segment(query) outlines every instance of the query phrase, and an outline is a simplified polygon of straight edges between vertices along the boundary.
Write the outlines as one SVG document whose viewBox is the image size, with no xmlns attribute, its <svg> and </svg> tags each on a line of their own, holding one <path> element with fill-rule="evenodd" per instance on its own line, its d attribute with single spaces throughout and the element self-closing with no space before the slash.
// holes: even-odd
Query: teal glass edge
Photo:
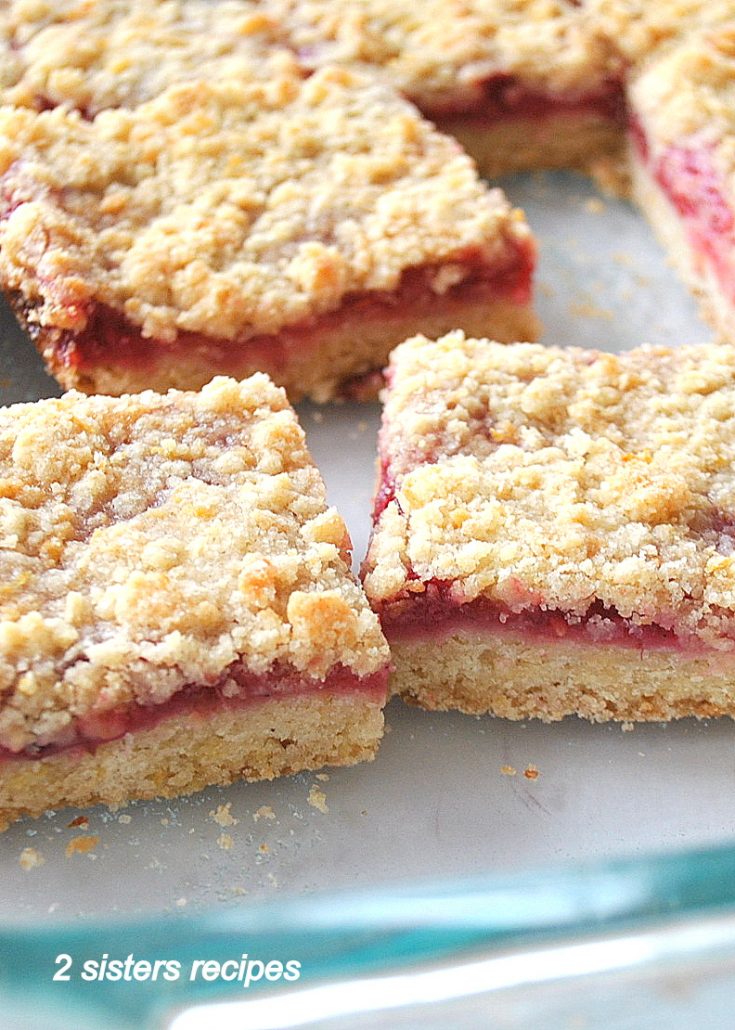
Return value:
<svg viewBox="0 0 735 1030">
<path fill-rule="evenodd" d="M 705 916 L 735 908 L 735 847 L 728 847 L 625 859 L 453 882 L 403 886 L 375 891 L 325 894 L 256 903 L 215 911 L 26 928 L 21 926 L 0 930 L 0 1011 L 13 1015 L 19 1025 L 54 1027 L 53 1013 L 64 1012 L 64 1025 L 118 1028 L 159 1026 L 164 1013 L 182 1005 L 244 996 L 242 983 L 171 982 L 84 982 L 79 977 L 82 961 L 103 957 L 177 960 L 185 971 L 195 959 L 236 960 L 244 954 L 264 960 L 300 961 L 301 983 L 399 970 L 419 962 L 439 960 L 468 950 L 636 928 L 664 918 Z M 53 981 L 58 954 L 70 955 L 74 973 L 68 982 Z M 39 1023 L 22 1022 L 30 1012 L 39 1017 Z"/>
</svg>

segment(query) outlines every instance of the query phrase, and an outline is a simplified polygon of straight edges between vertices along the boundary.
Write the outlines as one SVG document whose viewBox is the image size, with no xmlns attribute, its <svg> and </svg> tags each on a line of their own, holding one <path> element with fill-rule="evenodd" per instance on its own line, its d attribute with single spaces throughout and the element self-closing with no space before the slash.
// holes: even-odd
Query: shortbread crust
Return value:
<svg viewBox="0 0 735 1030">
<path fill-rule="evenodd" d="M 43 761 L 51 783 L 78 779 L 66 767 L 83 758 L 87 784 L 99 758 L 100 777 L 125 752 L 142 762 L 148 746 L 136 751 L 135 739 L 174 739 L 173 726 L 199 720 L 200 768 L 191 782 L 226 782 L 222 766 L 206 781 L 207 722 L 217 716 L 226 725 L 243 724 L 233 741 L 257 738 L 254 719 L 264 703 L 275 704 L 273 719 L 288 722 L 294 703 L 314 698 L 313 716 L 327 734 L 330 705 L 344 714 L 341 741 L 324 738 L 305 765 L 325 752 L 334 762 L 351 749 L 349 726 L 357 726 L 362 709 L 376 746 L 389 655 L 376 619 L 349 570 L 349 536 L 340 515 L 326 505 L 323 483 L 306 450 L 303 433 L 283 393 L 261 374 L 241 383 L 219 378 L 200 392 L 86 398 L 76 394 L 0 410 L 0 523 L 4 587 L 0 607 L 0 753 L 0 809 L 23 811 L 83 802 L 78 792 L 72 796 L 15 796 L 7 783 L 26 782 L 17 767 Z M 275 738 L 258 750 L 230 754 L 228 775 L 275 775 L 279 761 L 264 757 Z M 313 748 L 296 735 L 294 754 Z M 162 793 L 178 793 L 175 781 L 168 788 L 158 772 Z M 160 767 L 173 768 L 170 749 Z M 366 751 L 366 737 L 354 753 Z"/>
<path fill-rule="evenodd" d="M 638 671 L 627 696 L 598 707 L 594 718 L 659 718 L 666 711 L 694 715 L 719 708 L 735 714 L 735 547 L 735 483 L 731 457 L 735 441 L 735 352 L 730 345 L 643 348 L 620 355 L 519 344 L 507 347 L 454 333 L 438 341 L 412 339 L 394 352 L 386 395 L 374 534 L 364 568 L 365 588 L 393 648 L 396 691 L 430 705 L 558 718 L 573 711 L 591 715 L 583 696 L 595 696 L 595 663 L 603 653 Z M 526 661 L 554 654 L 555 640 L 579 654 L 558 683 L 549 681 L 546 710 L 536 695 L 546 658 L 530 681 L 528 702 L 507 700 L 497 669 L 500 650 L 523 647 Z M 673 679 L 669 696 L 666 683 L 679 655 L 682 671 L 697 662 L 697 691 Z M 423 683 L 421 669 L 442 668 L 438 655 L 450 640 L 454 649 L 446 679 L 436 671 L 433 688 Z"/>
<path fill-rule="evenodd" d="M 482 184 L 470 159 L 388 89 L 345 70 L 326 69 L 305 81 L 287 69 L 269 80 L 181 84 L 134 108 L 101 111 L 92 122 L 63 107 L 41 112 L 19 107 L 0 110 L 0 279 L 48 363 L 66 386 L 100 389 L 94 366 L 76 372 L 79 362 L 66 360 L 77 339 L 106 307 L 124 322 L 122 335 L 147 342 L 151 365 L 164 365 L 157 383 L 176 378 L 176 354 L 166 373 L 167 351 L 183 333 L 199 334 L 203 339 L 189 348 L 195 360 L 211 344 L 230 351 L 194 380 L 197 386 L 219 368 L 242 375 L 261 365 L 286 386 L 299 381 L 298 371 L 280 359 L 284 333 L 297 332 L 296 350 L 314 340 L 313 363 L 323 376 L 307 390 L 320 400 L 335 393 L 335 382 L 382 367 L 391 347 L 424 323 L 435 332 L 451 324 L 456 304 L 475 328 L 485 317 L 491 330 L 494 302 L 501 304 L 500 337 L 509 305 L 517 305 L 509 324 L 515 336 L 536 336 L 538 327 L 528 305 L 534 245 L 521 212 L 512 209 L 501 193 Z M 360 330 L 347 319 L 352 303 L 376 299 L 375 325 L 390 325 L 380 305 L 404 308 L 394 336 L 378 332 L 372 361 L 356 347 L 352 357 L 342 341 Z M 134 363 L 119 360 L 119 349 L 99 366 L 128 365 L 120 389 L 148 386 L 150 368 L 134 378 Z M 406 275 L 424 277 L 424 291 L 409 304 L 400 294 Z M 276 360 L 251 359 L 252 343 L 277 352 Z M 467 282 L 488 287 L 476 297 L 465 289 Z M 341 321 L 335 331 L 328 321 L 337 315 Z"/>
</svg>

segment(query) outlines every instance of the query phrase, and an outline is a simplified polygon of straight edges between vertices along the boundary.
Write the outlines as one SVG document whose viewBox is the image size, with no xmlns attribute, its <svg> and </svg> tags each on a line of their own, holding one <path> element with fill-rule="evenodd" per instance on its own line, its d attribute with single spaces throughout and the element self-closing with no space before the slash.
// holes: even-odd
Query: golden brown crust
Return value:
<svg viewBox="0 0 735 1030">
<path fill-rule="evenodd" d="M 393 641 L 393 689 L 407 701 L 430 710 L 458 710 L 472 715 L 491 713 L 502 718 L 517 719 L 538 718 L 548 723 L 576 714 L 594 722 L 617 721 L 662 721 L 687 717 L 708 718 L 735 715 L 735 670 L 729 657 L 717 662 L 711 655 L 684 654 L 677 650 L 579 646 L 560 640 L 546 641 L 499 632 L 476 636 L 457 634 L 441 641 Z"/>
<path fill-rule="evenodd" d="M 78 332 L 88 323 L 91 305 L 101 302 L 120 312 L 146 335 L 168 342 L 180 331 L 199 332 L 226 340 L 243 340 L 337 310 L 347 295 L 396 289 L 405 270 L 426 265 L 438 267 L 432 289 L 441 294 L 473 270 L 466 259 L 504 266 L 519 246 L 528 246 L 529 232 L 520 212 L 512 210 L 499 190 L 488 190 L 458 146 L 422 120 L 414 108 L 385 89 L 341 70 L 324 70 L 304 82 L 289 73 L 265 81 L 215 82 L 173 86 L 154 100 L 130 110 L 105 110 L 92 122 L 62 108 L 44 112 L 7 107 L 0 110 L 0 174 L 11 212 L 0 224 L 0 276 L 6 289 L 19 292 L 38 324 Z"/>
<path fill-rule="evenodd" d="M 394 351 L 385 406 L 381 453 L 396 492 L 378 519 L 366 564 L 365 587 L 374 605 L 421 591 L 429 580 L 449 582 L 457 604 L 480 597 L 512 610 L 549 609 L 584 616 L 595 602 L 640 626 L 654 623 L 713 647 L 731 650 L 735 605 L 735 473 L 735 349 L 728 345 L 687 346 L 674 350 L 646 347 L 619 355 L 520 344 L 511 346 L 466 339 L 459 331 L 435 342 L 417 337 Z"/>
<path fill-rule="evenodd" d="M 277 664 L 318 682 L 339 664 L 361 678 L 384 668 L 389 654 L 376 620 L 349 571 L 349 536 L 340 515 L 326 505 L 324 485 L 307 452 L 302 431 L 282 392 L 261 374 L 241 383 L 218 378 L 198 394 L 150 392 L 118 399 L 74 395 L 0 410 L 0 745 L 13 750 L 60 741 L 79 717 L 113 711 L 128 703 L 163 704 L 185 686 L 220 684 L 235 661 L 254 674 L 265 674 Z"/>
<path fill-rule="evenodd" d="M 213 353 L 205 345 L 159 348 L 140 366 L 125 361 L 125 352 L 80 365 L 67 362 L 56 347 L 53 336 L 47 342 L 43 333 L 37 334 L 35 341 L 53 375 L 64 388 L 113 395 L 144 390 L 197 389 L 209 382 L 214 368 L 239 380 L 259 370 L 268 373 L 277 384 L 285 388 L 292 403 L 306 397 L 321 403 L 337 398 L 376 399 L 382 383 L 382 372 L 394 347 L 416 331 L 417 326 L 428 335 L 441 335 L 459 325 L 478 335 L 489 333 L 503 342 L 538 339 L 541 327 L 529 304 L 496 296 L 491 286 L 486 290 L 450 291 L 445 295 L 429 294 L 419 303 L 404 305 L 393 303 L 378 304 L 371 312 L 362 306 L 333 321 L 318 322 L 309 333 L 294 332 L 286 355 L 276 346 L 250 352 L 247 345 Z"/>
<path fill-rule="evenodd" d="M 156 726 L 99 746 L 93 753 L 58 755 L 44 759 L 14 759 L 0 764 L 0 830 L 23 815 L 40 816 L 48 809 L 70 806 L 85 807 L 102 803 L 116 808 L 132 800 L 187 795 L 213 784 L 226 785 L 237 779 L 268 779 L 326 765 L 348 765 L 372 759 L 383 732 L 382 708 L 376 702 L 356 694 L 341 696 L 325 694 L 315 696 L 266 700 L 247 709 L 213 713 L 204 720 L 194 715 L 181 715 L 164 720 Z"/>
<path fill-rule="evenodd" d="M 612 190 L 597 172 L 600 162 L 625 161 L 625 135 L 623 125 L 597 112 L 596 111 L 550 113 L 541 118 L 533 116 L 501 119 L 495 124 L 469 117 L 437 120 L 438 128 L 455 138 L 474 159 L 482 175 L 490 179 L 517 172 L 559 168 L 580 170 L 593 175 L 607 192 L 626 193 L 626 188 Z M 465 332 L 472 335 L 468 326 L 458 322 Z M 517 340 L 532 340 L 531 336 L 517 336 Z"/>
</svg>

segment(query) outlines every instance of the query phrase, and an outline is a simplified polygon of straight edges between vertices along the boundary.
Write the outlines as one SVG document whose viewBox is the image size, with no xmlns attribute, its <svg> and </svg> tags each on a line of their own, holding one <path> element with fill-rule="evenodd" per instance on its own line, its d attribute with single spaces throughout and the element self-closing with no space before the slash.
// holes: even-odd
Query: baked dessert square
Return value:
<svg viewBox="0 0 735 1030">
<path fill-rule="evenodd" d="M 573 713 L 594 720 L 662 720 L 735 714 L 735 348 L 721 343 L 670 349 L 646 347 L 620 354 L 519 344 L 508 347 L 454 333 L 434 342 L 417 337 L 396 349 L 391 363 L 380 442 L 380 476 L 374 515 L 374 533 L 364 567 L 364 585 L 392 648 L 395 692 L 427 708 L 556 720 Z"/>
<path fill-rule="evenodd" d="M 647 65 L 630 86 L 632 108 L 630 158 L 634 196 L 653 225 L 682 275 L 701 300 L 703 313 L 724 340 L 735 341 L 735 19 L 692 36 Z"/>
<path fill-rule="evenodd" d="M 177 796 L 240 778 L 268 778 L 328 764 L 343 765 L 372 758 L 382 733 L 389 653 L 377 620 L 349 569 L 349 537 L 339 513 L 326 505 L 324 484 L 306 449 L 304 435 L 283 392 L 260 373 L 241 383 L 218 377 L 200 392 L 88 398 L 78 394 L 0 409 L 0 824 L 62 806 L 121 805 L 132 799 Z"/>
<path fill-rule="evenodd" d="M 570 0 L 424 0 L 420 5 L 406 0 L 265 0 L 264 5 L 302 63 L 311 68 L 334 63 L 369 72 L 394 86 L 417 104 L 424 114 L 459 141 L 476 160 L 486 177 L 534 168 L 585 167 L 606 155 L 617 154 L 622 144 L 625 113 L 623 90 L 624 64 L 613 41 L 602 32 L 584 4 Z"/>
<path fill-rule="evenodd" d="M 481 181 L 471 160 L 388 87 L 346 69 L 323 68 L 309 77 L 275 42 L 262 62 L 229 37 L 237 22 L 224 17 L 233 4 L 207 5 L 222 17 L 221 44 L 203 43 L 186 3 L 152 6 L 173 13 L 162 30 L 156 21 L 138 62 L 147 5 L 84 4 L 81 29 L 66 12 L 60 23 L 38 28 L 15 50 L 17 63 L 0 117 L 0 282 L 51 371 L 64 387 L 113 394 L 152 388 L 198 388 L 218 372 L 242 378 L 260 369 L 296 398 L 306 395 L 321 402 L 375 380 L 393 346 L 416 330 L 438 335 L 456 326 L 508 340 L 537 337 L 539 328 L 530 305 L 535 249 L 524 215 Z M 129 42 L 113 53 L 100 43 L 106 33 L 92 30 L 90 64 L 80 71 L 65 63 L 81 30 L 110 8 L 115 12 L 113 38 Z M 266 44 L 254 30 L 245 38 L 256 55 Z M 40 59 L 47 52 L 58 62 L 50 72 Z M 115 61 L 125 64 L 118 82 L 113 75 Z M 65 31 L 65 47 L 50 46 Z"/>
</svg>

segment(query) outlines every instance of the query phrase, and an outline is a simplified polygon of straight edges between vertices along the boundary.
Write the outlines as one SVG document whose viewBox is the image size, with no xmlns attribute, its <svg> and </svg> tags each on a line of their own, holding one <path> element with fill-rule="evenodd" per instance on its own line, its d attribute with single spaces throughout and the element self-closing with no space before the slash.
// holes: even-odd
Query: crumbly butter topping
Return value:
<svg viewBox="0 0 735 1030">
<path fill-rule="evenodd" d="M 733 18 L 733 0 L 583 0 L 587 16 L 612 43 L 627 63 L 636 64 L 663 48 L 671 46 L 700 28 L 719 25 Z"/>
<path fill-rule="evenodd" d="M 101 111 L 92 122 L 62 107 L 40 113 L 23 107 L 0 108 L 0 190 L 9 200 L 9 214 L 0 224 L 0 276 L 8 289 L 20 291 L 40 323 L 77 331 L 85 327 L 92 302 L 103 302 L 122 312 L 147 335 L 170 341 L 180 329 L 233 340 L 264 333 L 337 309 L 350 292 L 396 289 L 404 271 L 415 266 L 452 265 L 455 284 L 464 278 L 467 259 L 503 264 L 529 234 L 521 213 L 511 209 L 501 192 L 481 184 L 472 161 L 390 90 L 343 69 L 323 69 L 305 81 L 285 70 L 268 80 L 204 81 L 172 86 L 155 99 L 134 108 Z M 439 273 L 434 289 L 443 293 L 446 278 Z"/>
<path fill-rule="evenodd" d="M 641 625 L 654 622 L 699 637 L 716 646 L 734 646 L 721 635 L 732 630 L 735 594 L 735 349 L 728 345 L 687 346 L 674 350 L 645 347 L 619 355 L 525 344 L 507 345 L 468 339 L 457 331 L 435 342 L 417 336 L 393 352 L 382 433 L 382 454 L 395 485 L 395 496 L 378 519 L 365 568 L 367 595 L 377 604 L 419 591 L 431 580 L 449 581 L 458 603 L 484 597 L 512 610 L 555 609 L 583 616 L 596 601 Z"/>
<path fill-rule="evenodd" d="M 383 668 L 389 656 L 375 617 L 349 571 L 349 536 L 340 515 L 326 504 L 323 482 L 306 449 L 304 435 L 282 392 L 260 373 L 241 383 L 219 377 L 199 393 L 140 394 L 117 399 L 76 395 L 0 409 L 0 745 L 16 750 L 61 739 L 75 719 L 130 703 L 162 704 L 184 686 L 217 683 L 235 661 L 257 675 L 282 662 L 309 677 L 322 678 L 339 663 L 362 677 Z"/>
<path fill-rule="evenodd" d="M 218 81 L 237 80 L 240 76 L 268 78 L 284 65 L 294 66 L 294 58 L 284 49 L 277 25 L 257 3 L 244 0 L 52 0 L 10 0 L 0 18 L 0 31 L 12 55 L 12 62 L 0 71 L 0 85 L 5 87 L 5 102 L 29 106 L 67 104 L 92 115 L 106 107 L 133 106 L 160 94 L 169 84 L 200 79 Z"/>
<path fill-rule="evenodd" d="M 581 6 L 568 0 L 423 0 L 419 3 L 401 0 L 266 0 L 265 6 L 282 25 L 299 57 L 310 67 L 336 62 L 369 68 L 380 73 L 421 104 L 429 106 L 451 97 L 482 100 L 482 82 L 498 74 L 517 75 L 526 87 L 554 93 L 583 95 L 600 86 L 617 65 L 612 49 Z"/>
<path fill-rule="evenodd" d="M 678 46 L 647 67 L 631 86 L 632 105 L 645 128 L 649 147 L 655 152 L 673 144 L 688 144 L 696 148 L 711 147 L 718 167 L 728 185 L 730 194 L 735 197 L 735 7 L 730 4 L 732 20 L 689 37 Z"/>
</svg>

